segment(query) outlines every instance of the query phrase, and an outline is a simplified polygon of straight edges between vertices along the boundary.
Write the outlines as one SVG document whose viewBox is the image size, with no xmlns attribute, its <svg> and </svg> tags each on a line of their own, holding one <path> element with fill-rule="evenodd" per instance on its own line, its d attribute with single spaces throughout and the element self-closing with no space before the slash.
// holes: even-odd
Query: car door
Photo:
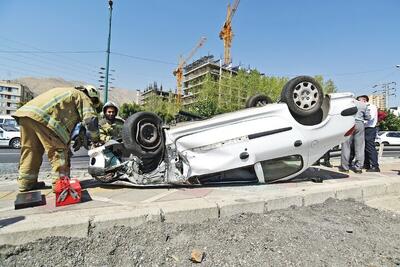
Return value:
<svg viewBox="0 0 400 267">
<path fill-rule="evenodd" d="M 396 141 L 396 133 L 394 132 L 389 132 L 386 134 L 386 138 L 383 140 L 381 141 L 389 143 L 389 145 L 394 145 Z"/>
<path fill-rule="evenodd" d="M 393 135 L 392 136 L 390 144 L 396 145 L 400 145 L 400 132 L 395 132 L 391 134 Z"/>
</svg>

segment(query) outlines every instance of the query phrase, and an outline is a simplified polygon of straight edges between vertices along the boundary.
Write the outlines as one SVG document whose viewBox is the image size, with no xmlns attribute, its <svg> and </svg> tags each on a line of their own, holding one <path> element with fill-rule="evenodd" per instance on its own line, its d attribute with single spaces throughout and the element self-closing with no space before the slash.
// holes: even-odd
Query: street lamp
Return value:
<svg viewBox="0 0 400 267">
<path fill-rule="evenodd" d="M 105 104 L 108 100 L 108 86 L 109 68 L 109 60 L 110 52 L 111 34 L 111 27 L 112 17 L 113 1 L 111 0 L 108 1 L 109 7 L 109 30 L 108 35 L 107 52 L 106 63 L 106 67 L 105 72 L 106 70 L 105 77 L 105 87 L 104 102 Z"/>
</svg>

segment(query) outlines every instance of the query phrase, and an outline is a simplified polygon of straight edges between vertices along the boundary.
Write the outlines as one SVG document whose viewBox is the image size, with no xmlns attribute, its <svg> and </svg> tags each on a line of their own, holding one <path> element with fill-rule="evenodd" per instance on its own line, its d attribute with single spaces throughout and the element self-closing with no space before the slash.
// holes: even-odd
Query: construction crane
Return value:
<svg viewBox="0 0 400 267">
<path fill-rule="evenodd" d="M 176 76 L 177 82 L 177 103 L 179 104 L 181 103 L 182 93 L 182 86 L 183 72 L 183 68 L 186 64 L 193 56 L 200 47 L 204 45 L 205 41 L 208 40 L 204 37 L 201 37 L 199 41 L 189 54 L 184 60 L 182 56 L 180 56 L 180 58 L 179 63 L 177 67 L 173 72 L 174 76 Z"/>
<path fill-rule="evenodd" d="M 230 51 L 233 37 L 233 33 L 231 25 L 232 19 L 238 7 L 240 0 L 235 0 L 234 4 L 232 6 L 228 4 L 226 20 L 219 34 L 220 39 L 223 40 L 224 44 L 224 64 L 228 66 L 231 62 L 231 56 Z"/>
</svg>

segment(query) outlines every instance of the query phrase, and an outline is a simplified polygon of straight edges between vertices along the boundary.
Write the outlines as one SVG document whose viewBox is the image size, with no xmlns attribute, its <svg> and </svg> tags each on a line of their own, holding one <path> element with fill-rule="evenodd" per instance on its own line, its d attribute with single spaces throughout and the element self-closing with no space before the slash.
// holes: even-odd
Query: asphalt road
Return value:
<svg viewBox="0 0 400 267">
<path fill-rule="evenodd" d="M 0 163 L 19 163 L 20 153 L 19 149 L 0 148 Z M 88 165 L 89 158 L 87 154 L 87 150 L 82 148 L 73 155 L 71 162 L 72 166 L 76 168 L 84 168 Z M 383 157 L 400 157 L 400 146 L 386 146 L 383 153 Z M 49 163 L 46 154 L 43 158 L 43 162 L 42 167 L 49 167 Z M 334 151 L 330 153 L 332 157 L 336 157 L 340 156 L 340 151 Z"/>
<path fill-rule="evenodd" d="M 17 163 L 19 162 L 20 154 L 20 150 L 18 149 L 0 148 L 0 163 Z M 87 152 L 87 150 L 83 148 L 76 152 L 75 152 L 71 160 L 71 164 L 76 168 L 83 168 L 87 166 L 88 164 L 89 158 Z M 43 161 L 42 166 L 45 167 L 50 167 L 48 160 L 46 155 L 43 156 Z"/>
</svg>

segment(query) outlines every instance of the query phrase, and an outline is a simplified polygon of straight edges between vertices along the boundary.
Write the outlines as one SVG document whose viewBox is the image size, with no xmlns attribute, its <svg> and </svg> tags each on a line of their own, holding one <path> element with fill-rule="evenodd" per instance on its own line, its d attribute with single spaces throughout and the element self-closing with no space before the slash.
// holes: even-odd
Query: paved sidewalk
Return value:
<svg viewBox="0 0 400 267">
<path fill-rule="evenodd" d="M 14 202 L 17 192 L 16 181 L 0 181 L 0 244 L 19 244 L 50 236 L 62 236 L 85 237 L 91 232 L 97 231 L 117 225 L 136 226 L 151 220 L 185 223 L 195 223 L 211 218 L 217 218 L 245 212 L 265 213 L 271 210 L 288 208 L 293 205 L 298 206 L 305 206 L 324 202 L 328 198 L 346 199 L 351 198 L 361 201 L 366 201 L 379 196 L 394 195 L 400 195 L 400 159 L 390 159 L 382 162 L 381 167 L 382 173 L 367 173 L 357 174 L 353 173 L 345 174 L 338 172 L 336 167 L 332 168 L 310 168 L 293 182 L 257 185 L 198 187 L 152 188 L 139 188 L 100 184 L 87 176 L 80 181 L 84 189 L 83 202 L 79 204 L 55 208 L 55 198 L 50 188 L 41 191 L 46 197 L 46 205 L 33 208 L 14 210 Z M 323 183 L 315 183 L 309 180 L 313 177 L 323 178 Z"/>
</svg>

